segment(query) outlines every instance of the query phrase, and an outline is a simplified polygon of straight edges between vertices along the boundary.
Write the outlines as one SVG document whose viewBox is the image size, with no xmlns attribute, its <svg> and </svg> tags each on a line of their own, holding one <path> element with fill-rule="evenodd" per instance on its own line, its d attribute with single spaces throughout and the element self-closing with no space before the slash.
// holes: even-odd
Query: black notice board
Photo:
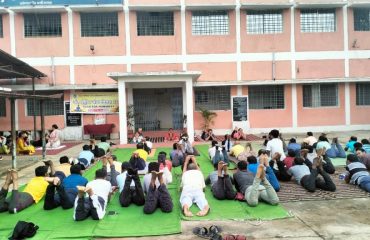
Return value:
<svg viewBox="0 0 370 240">
<path fill-rule="evenodd" d="M 232 108 L 233 106 L 233 121 L 247 121 L 248 119 L 248 97 L 246 96 L 242 97 L 233 97 L 232 102 L 233 100 Z"/>
<path fill-rule="evenodd" d="M 82 124 L 82 115 L 77 113 L 70 113 L 70 102 L 65 102 L 65 110 L 66 126 L 81 126 Z"/>
</svg>

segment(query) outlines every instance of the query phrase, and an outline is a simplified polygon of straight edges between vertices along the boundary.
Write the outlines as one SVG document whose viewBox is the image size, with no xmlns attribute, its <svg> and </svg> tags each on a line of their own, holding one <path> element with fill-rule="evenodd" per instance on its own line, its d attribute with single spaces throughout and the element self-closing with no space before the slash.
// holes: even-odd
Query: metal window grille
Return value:
<svg viewBox="0 0 370 240">
<path fill-rule="evenodd" d="M 64 101 L 62 96 L 60 99 L 53 99 L 45 101 L 44 102 L 44 115 L 46 116 L 59 115 L 64 115 Z M 40 116 L 40 101 L 38 100 L 35 101 L 35 112 L 34 110 L 33 103 L 34 103 L 33 99 L 27 99 L 26 103 L 27 107 L 27 116 L 32 116 L 37 115 L 35 116 Z M 44 94 L 46 95 L 50 95 L 55 93 L 47 93 L 49 94 Z"/>
<path fill-rule="evenodd" d="M 338 106 L 338 85 L 335 83 L 331 84 L 321 84 L 303 85 L 303 107 L 321 107 L 334 106 Z"/>
<path fill-rule="evenodd" d="M 224 87 L 198 87 L 194 88 L 195 102 L 195 107 L 196 109 L 219 110 L 230 110 L 231 108 L 230 86 L 226 86 Z"/>
<path fill-rule="evenodd" d="M 302 32 L 335 32 L 336 30 L 336 14 L 335 9 L 301 9 L 300 16 L 301 33 Z"/>
<path fill-rule="evenodd" d="M 118 36 L 118 12 L 101 12 L 99 13 L 80 13 L 81 31 L 81 37 L 91 37 L 114 36 Z"/>
<path fill-rule="evenodd" d="M 6 99 L 4 98 L 0 98 L 0 117 L 6 117 Z"/>
<path fill-rule="evenodd" d="M 226 11 L 220 10 L 222 11 L 193 11 L 192 14 L 192 34 L 195 35 L 228 35 L 229 33 L 229 19 L 228 12 Z"/>
<path fill-rule="evenodd" d="M 24 18 L 24 33 L 25 37 L 53 37 L 62 36 L 62 32 L 61 17 L 60 13 L 49 13 L 37 14 L 29 13 L 25 13 L 23 14 Z"/>
<path fill-rule="evenodd" d="M 136 13 L 137 19 L 137 32 L 138 36 L 163 36 L 174 35 L 174 25 L 173 12 L 138 12 Z"/>
<path fill-rule="evenodd" d="M 247 32 L 249 34 L 265 34 L 282 33 L 283 31 L 283 20 L 282 11 L 280 10 L 256 11 L 258 10 L 249 10 L 245 13 L 247 14 L 246 20 Z"/>
<path fill-rule="evenodd" d="M 354 11 L 354 30 L 357 31 L 370 31 L 370 10 L 369 8 L 359 9 L 355 8 Z"/>
<path fill-rule="evenodd" d="M 356 105 L 362 106 L 363 105 L 370 105 L 370 83 L 357 83 L 356 86 Z"/>
<path fill-rule="evenodd" d="M 4 37 L 3 36 L 3 25 L 2 16 L 0 13 L 0 38 Z"/>
<path fill-rule="evenodd" d="M 271 85 L 267 86 L 249 86 L 248 89 L 249 101 L 249 105 L 250 109 L 282 109 L 286 106 L 285 105 L 284 85 Z"/>
</svg>

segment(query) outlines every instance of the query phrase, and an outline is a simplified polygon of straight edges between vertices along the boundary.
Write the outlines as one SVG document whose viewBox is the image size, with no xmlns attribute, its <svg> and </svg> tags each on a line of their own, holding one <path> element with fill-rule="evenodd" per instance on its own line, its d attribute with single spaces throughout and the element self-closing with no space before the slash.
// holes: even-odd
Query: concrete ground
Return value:
<svg viewBox="0 0 370 240">
<path fill-rule="evenodd" d="M 281 219 L 269 221 L 207 221 L 182 221 L 182 233 L 176 235 L 134 238 L 125 238 L 130 239 L 150 240 L 175 239 L 182 240 L 201 239 L 192 234 L 192 228 L 202 226 L 208 227 L 214 224 L 221 226 L 224 233 L 237 234 L 244 234 L 250 239 L 279 239 L 283 238 L 305 240 L 312 239 L 343 239 L 366 240 L 370 239 L 370 198 L 358 198 L 354 199 L 319 201 L 309 201 L 282 203 L 292 216 L 291 218 Z M 36 166 L 43 165 L 41 156 L 20 156 L 18 159 L 18 165 L 20 180 L 20 184 L 26 184 L 34 175 L 34 169 Z M 352 134 L 361 139 L 370 137 L 370 132 L 358 131 L 356 132 L 344 132 L 328 133 L 328 138 L 339 137 L 340 142 L 344 144 Z M 47 158 L 57 163 L 60 156 L 66 155 L 70 157 L 76 157 L 82 148 L 83 143 L 80 143 L 75 146 L 54 156 L 47 156 Z M 10 156 L 6 156 L 0 162 L 0 176 L 4 175 L 7 169 L 11 167 L 11 163 Z M 284 135 L 285 140 L 291 137 L 298 137 L 299 140 L 305 137 L 301 134 Z M 2 176 L 0 180 L 0 186 L 5 181 Z"/>
</svg>

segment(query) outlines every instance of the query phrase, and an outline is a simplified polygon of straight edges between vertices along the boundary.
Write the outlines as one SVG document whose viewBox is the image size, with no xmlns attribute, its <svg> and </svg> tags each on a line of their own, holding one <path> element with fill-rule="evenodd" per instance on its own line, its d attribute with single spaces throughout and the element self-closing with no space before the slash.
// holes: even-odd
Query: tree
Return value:
<svg viewBox="0 0 370 240">
<path fill-rule="evenodd" d="M 205 130 L 209 129 L 210 126 L 214 124 L 214 120 L 217 116 L 217 113 L 206 109 L 199 108 L 201 115 L 203 119 L 203 123 L 202 128 Z"/>
</svg>

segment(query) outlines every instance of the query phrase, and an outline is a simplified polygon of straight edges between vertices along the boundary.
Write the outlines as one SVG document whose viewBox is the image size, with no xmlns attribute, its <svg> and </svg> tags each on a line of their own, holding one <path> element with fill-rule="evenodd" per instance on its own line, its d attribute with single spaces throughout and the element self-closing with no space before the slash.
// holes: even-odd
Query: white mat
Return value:
<svg viewBox="0 0 370 240">
<path fill-rule="evenodd" d="M 56 148 L 46 148 L 46 150 L 56 150 L 61 149 L 66 147 L 66 145 L 62 145 Z M 38 148 L 35 149 L 37 150 L 42 150 L 42 147 L 38 147 Z"/>
</svg>

